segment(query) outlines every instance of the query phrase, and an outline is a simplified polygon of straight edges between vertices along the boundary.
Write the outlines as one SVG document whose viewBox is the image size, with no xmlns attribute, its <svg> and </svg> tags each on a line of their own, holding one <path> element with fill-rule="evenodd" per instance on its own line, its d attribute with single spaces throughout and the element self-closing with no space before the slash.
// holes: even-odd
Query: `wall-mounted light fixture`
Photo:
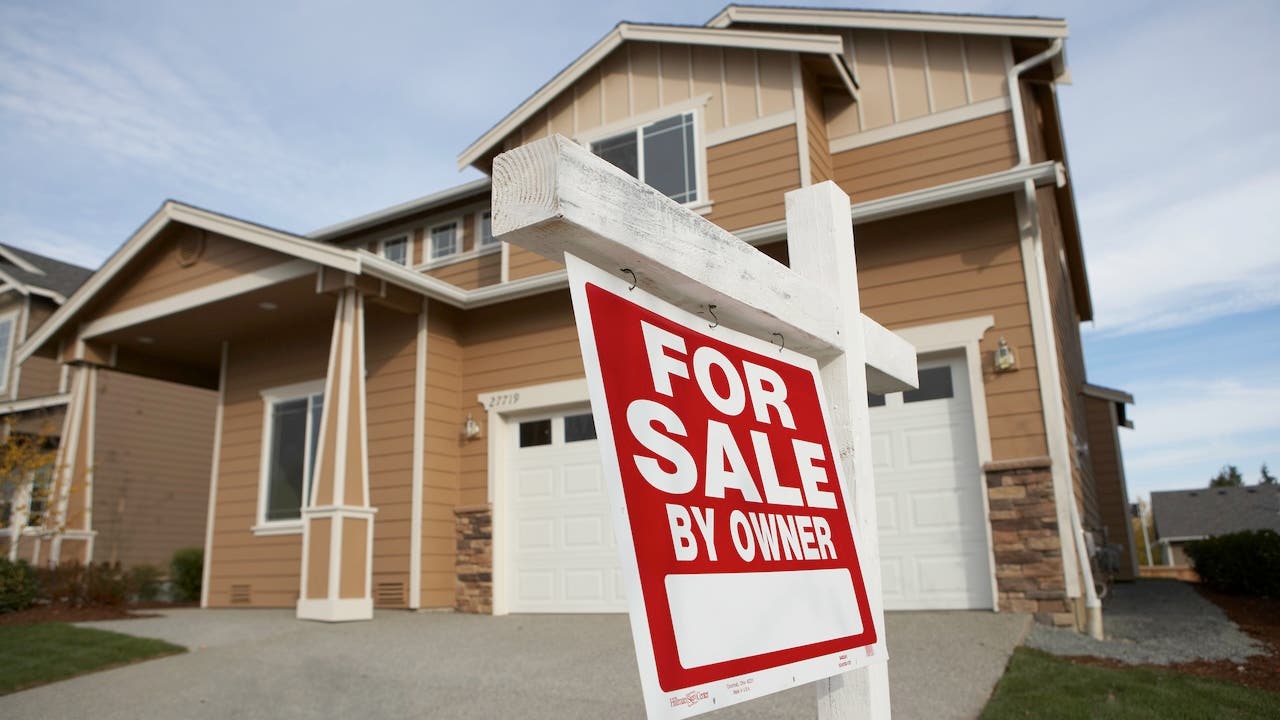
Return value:
<svg viewBox="0 0 1280 720">
<path fill-rule="evenodd" d="M 463 429 L 463 437 L 467 440 L 473 440 L 479 438 L 481 434 L 481 428 L 478 422 L 474 420 L 472 414 L 468 413 Z"/>
<path fill-rule="evenodd" d="M 1005 338 L 1001 336 L 994 357 L 994 367 L 997 372 L 1007 372 L 1016 369 L 1017 360 L 1014 351 L 1007 343 Z"/>
</svg>

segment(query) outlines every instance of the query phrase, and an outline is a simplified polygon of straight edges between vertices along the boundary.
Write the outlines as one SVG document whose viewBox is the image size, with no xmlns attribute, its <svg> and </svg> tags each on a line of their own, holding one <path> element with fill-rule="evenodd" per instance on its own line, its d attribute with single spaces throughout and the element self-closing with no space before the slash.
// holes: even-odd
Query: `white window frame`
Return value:
<svg viewBox="0 0 1280 720">
<path fill-rule="evenodd" d="M 414 264 L 413 259 L 413 235 L 412 231 L 406 231 L 386 237 L 378 242 L 378 254 L 385 259 L 391 260 L 386 256 L 386 248 L 388 244 L 403 240 L 405 245 L 405 258 L 404 267 L 412 268 Z"/>
<path fill-rule="evenodd" d="M 325 392 L 325 379 L 320 379 L 266 389 L 260 392 L 263 402 L 263 415 L 260 451 L 260 473 L 256 523 L 251 529 L 255 535 L 301 534 L 303 530 L 303 520 L 301 516 L 297 519 L 281 520 L 267 520 L 266 515 L 269 481 L 274 406 L 279 403 L 306 398 Z M 304 489 L 307 485 L 306 479 L 313 470 L 310 464 L 310 452 L 306 452 L 304 459 Z M 307 412 L 306 438 L 311 438 L 311 413 Z"/>
<path fill-rule="evenodd" d="M 0 315 L 0 326 L 6 322 L 10 322 L 10 331 L 7 344 L 0 346 L 0 356 L 3 360 L 4 367 L 0 372 L 0 392 L 5 392 L 9 390 L 11 379 L 13 375 L 13 351 L 16 345 L 19 326 L 20 310 L 14 310 Z"/>
<path fill-rule="evenodd" d="M 639 134 L 642 128 L 651 124 L 683 114 L 693 114 L 695 176 L 697 184 L 695 199 L 684 203 L 684 207 L 704 215 L 710 213 L 713 205 L 708 193 L 706 129 L 703 120 L 704 108 L 711 95 L 702 95 L 680 103 L 674 104 L 649 112 L 629 117 L 624 121 L 601 126 L 575 136 L 575 140 L 590 152 L 592 143 L 632 131 Z M 643 168 L 643 142 L 638 142 L 638 167 Z"/>
<path fill-rule="evenodd" d="M 483 242 L 484 236 L 481 230 L 483 218 L 487 214 L 492 217 L 491 208 L 486 208 L 476 212 L 474 218 L 475 236 L 476 234 L 475 242 L 473 248 L 476 254 L 482 254 L 499 250 L 502 243 L 492 235 L 492 224 L 490 221 L 490 242 Z"/>
<path fill-rule="evenodd" d="M 462 255 L 465 240 L 464 235 L 464 224 L 461 217 L 454 218 L 433 223 L 427 226 L 424 236 L 424 241 L 426 245 L 426 253 L 425 262 L 431 263 Z M 452 253 L 436 254 L 433 238 L 434 230 L 449 226 L 453 225 L 455 229 L 455 247 Z"/>
</svg>

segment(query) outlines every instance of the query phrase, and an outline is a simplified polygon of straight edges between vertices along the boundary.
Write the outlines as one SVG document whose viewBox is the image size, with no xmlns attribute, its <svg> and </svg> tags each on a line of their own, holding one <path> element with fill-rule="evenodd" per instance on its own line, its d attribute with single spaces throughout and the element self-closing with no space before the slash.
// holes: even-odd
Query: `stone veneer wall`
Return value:
<svg viewBox="0 0 1280 720">
<path fill-rule="evenodd" d="M 1058 626 L 1073 626 L 1075 622 L 1072 604 L 1066 594 L 1061 549 L 1061 539 L 1057 519 L 1049 457 L 1039 457 L 1020 460 L 988 463 L 985 468 L 1000 610 L 1033 613 L 1037 622 Z"/>
<path fill-rule="evenodd" d="M 458 611 L 479 614 L 492 614 L 492 511 L 488 505 L 455 508 L 455 515 L 457 551 L 455 570 L 455 606 Z"/>
</svg>

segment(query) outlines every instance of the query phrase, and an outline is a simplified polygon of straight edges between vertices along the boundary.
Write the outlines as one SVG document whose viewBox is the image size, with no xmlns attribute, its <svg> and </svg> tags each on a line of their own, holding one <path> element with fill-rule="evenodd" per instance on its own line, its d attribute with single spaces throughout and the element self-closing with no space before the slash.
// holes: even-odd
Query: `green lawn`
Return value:
<svg viewBox="0 0 1280 720">
<path fill-rule="evenodd" d="M 1218 720 L 1277 718 L 1280 714 L 1280 696 L 1235 685 L 1204 680 L 1184 675 L 1140 668 L 1111 669 L 1078 665 L 1035 650 L 1018 648 L 982 715 L 982 720 L 1001 720 L 1014 718 L 1107 719 L 1111 718 L 1167 720 L 1212 718 Z"/>
<path fill-rule="evenodd" d="M 76 627 L 61 623 L 36 623 L 38 624 L 0 626 L 0 695 L 86 673 L 157 657 L 184 652 L 184 648 L 163 641 L 134 637 L 100 630 Z"/>
</svg>

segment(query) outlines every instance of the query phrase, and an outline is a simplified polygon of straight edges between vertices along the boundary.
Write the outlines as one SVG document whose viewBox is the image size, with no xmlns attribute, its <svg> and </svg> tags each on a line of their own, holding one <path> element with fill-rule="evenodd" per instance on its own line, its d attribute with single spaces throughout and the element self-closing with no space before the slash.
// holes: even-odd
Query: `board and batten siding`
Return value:
<svg viewBox="0 0 1280 720">
<path fill-rule="evenodd" d="M 17 382 L 17 399 L 22 399 L 47 396 L 59 393 L 61 388 L 61 366 L 54 359 L 33 355 L 22 363 Z M 58 307 L 50 301 L 33 295 L 25 299 L 29 306 L 26 333 L 28 337 L 48 319 Z"/>
<path fill-rule="evenodd" d="M 94 562 L 118 563 L 127 568 L 143 563 L 166 569 L 175 549 L 204 546 L 207 513 L 209 472 L 212 453 L 217 392 L 102 369 L 98 372 L 95 433 L 93 530 L 97 531 L 94 547 Z"/>
<path fill-rule="evenodd" d="M 816 80 L 811 75 L 805 74 L 803 86 L 803 104 L 810 169 L 811 183 L 818 183 L 834 179 L 834 168 L 830 148 L 821 90 Z"/>
<path fill-rule="evenodd" d="M 1017 153 L 1010 113 L 1004 112 L 833 154 L 834 179 L 856 203 L 1006 170 L 1017 164 Z"/>
</svg>

